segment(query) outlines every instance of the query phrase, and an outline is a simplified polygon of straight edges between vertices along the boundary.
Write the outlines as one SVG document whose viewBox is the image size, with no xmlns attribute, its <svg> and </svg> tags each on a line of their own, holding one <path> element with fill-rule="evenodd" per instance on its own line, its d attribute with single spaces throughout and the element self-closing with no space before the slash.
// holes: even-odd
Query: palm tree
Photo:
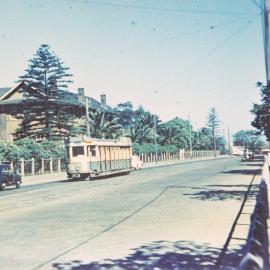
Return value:
<svg viewBox="0 0 270 270">
<path fill-rule="evenodd" d="M 93 111 L 93 110 L 89 112 L 89 119 L 90 131 L 91 137 L 106 139 L 111 139 L 116 138 L 121 136 L 123 132 L 123 128 L 122 127 L 119 123 L 119 119 L 112 114 L 104 111 Z"/>
<path fill-rule="evenodd" d="M 132 142 L 136 142 L 140 144 L 152 142 L 154 137 L 153 122 L 153 115 L 147 112 L 143 112 L 134 117 L 127 131 L 127 136 L 131 137 Z"/>
<path fill-rule="evenodd" d="M 160 129 L 159 130 L 160 137 L 160 141 L 162 145 L 177 145 L 179 142 L 180 129 L 179 128 L 175 126 L 161 125 Z"/>
</svg>

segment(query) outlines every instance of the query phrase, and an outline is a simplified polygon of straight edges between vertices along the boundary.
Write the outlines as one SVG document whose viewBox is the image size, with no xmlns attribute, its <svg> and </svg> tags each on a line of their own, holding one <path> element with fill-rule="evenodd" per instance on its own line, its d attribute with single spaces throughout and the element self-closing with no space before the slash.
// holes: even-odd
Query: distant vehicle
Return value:
<svg viewBox="0 0 270 270">
<path fill-rule="evenodd" d="M 143 165 L 143 161 L 140 160 L 139 156 L 133 155 L 132 158 L 132 168 L 136 170 L 141 169 L 142 169 Z"/>
<path fill-rule="evenodd" d="M 245 149 L 243 154 L 242 157 L 242 161 L 250 161 L 254 160 L 254 152 L 247 149 Z"/>
<path fill-rule="evenodd" d="M 5 190 L 7 186 L 10 186 L 15 185 L 17 189 L 18 188 L 19 188 L 22 182 L 21 177 L 17 172 L 12 172 L 9 165 L 0 163 L 0 190 Z"/>
<path fill-rule="evenodd" d="M 65 140 L 66 155 L 67 175 L 69 178 L 78 179 L 90 179 L 96 176 L 103 176 L 124 173 L 130 173 L 132 156 L 131 140 L 129 138 L 123 137 L 118 140 L 114 139 L 113 140 L 92 138 L 84 136 L 80 137 L 71 137 Z"/>
</svg>

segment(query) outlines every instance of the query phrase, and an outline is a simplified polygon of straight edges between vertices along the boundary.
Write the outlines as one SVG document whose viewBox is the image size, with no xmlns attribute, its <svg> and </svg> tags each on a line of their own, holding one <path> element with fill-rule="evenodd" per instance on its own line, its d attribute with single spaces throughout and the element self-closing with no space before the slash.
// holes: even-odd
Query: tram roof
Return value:
<svg viewBox="0 0 270 270">
<path fill-rule="evenodd" d="M 131 146 L 132 144 L 130 138 L 126 137 L 121 137 L 118 139 L 105 139 L 95 138 L 84 136 L 80 137 L 69 137 L 66 141 L 66 143 L 71 144 L 76 144 L 85 143 L 91 145 L 102 145 L 111 146 L 115 145 L 120 146 Z"/>
</svg>

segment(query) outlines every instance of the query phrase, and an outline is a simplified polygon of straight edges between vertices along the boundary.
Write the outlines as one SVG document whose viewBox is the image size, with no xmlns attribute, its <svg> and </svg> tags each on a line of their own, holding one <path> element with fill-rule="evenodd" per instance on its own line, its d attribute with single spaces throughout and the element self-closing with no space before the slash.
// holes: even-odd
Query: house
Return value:
<svg viewBox="0 0 270 270">
<path fill-rule="evenodd" d="M 13 141 L 13 135 L 12 135 L 21 122 L 22 121 L 16 117 L 23 113 L 23 110 L 26 98 L 24 94 L 25 92 L 30 93 L 36 90 L 28 86 L 25 82 L 21 82 L 13 87 L 0 88 L 0 141 Z M 85 97 L 84 88 L 79 88 L 77 93 L 66 91 L 61 91 L 61 104 L 72 114 L 79 118 L 85 115 L 85 104 L 88 103 L 89 107 L 97 110 L 98 109 L 109 111 L 112 109 L 106 104 L 106 95 L 102 93 L 100 102 L 93 98 L 86 96 Z"/>
</svg>

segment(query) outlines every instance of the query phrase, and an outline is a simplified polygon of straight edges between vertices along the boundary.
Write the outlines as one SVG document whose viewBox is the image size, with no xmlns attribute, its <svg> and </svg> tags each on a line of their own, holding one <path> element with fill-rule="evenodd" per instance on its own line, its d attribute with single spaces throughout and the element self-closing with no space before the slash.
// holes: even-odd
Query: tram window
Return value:
<svg viewBox="0 0 270 270">
<path fill-rule="evenodd" d="M 82 146 L 77 146 L 72 148 L 72 153 L 73 157 L 79 156 L 80 155 L 84 155 L 84 147 Z"/>
<path fill-rule="evenodd" d="M 96 152 L 96 146 L 90 146 L 90 150 L 89 148 L 91 155 L 91 157 L 95 157 L 97 155 Z"/>
</svg>

